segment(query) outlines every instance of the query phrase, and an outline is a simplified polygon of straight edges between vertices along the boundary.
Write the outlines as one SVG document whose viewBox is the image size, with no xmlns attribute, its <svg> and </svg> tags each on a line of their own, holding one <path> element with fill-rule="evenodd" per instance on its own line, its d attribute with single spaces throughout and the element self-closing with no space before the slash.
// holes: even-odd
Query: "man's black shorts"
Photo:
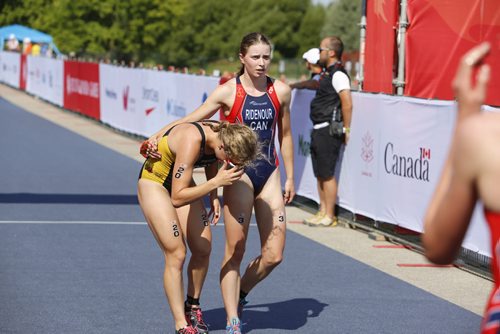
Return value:
<svg viewBox="0 0 500 334">
<path fill-rule="evenodd" d="M 335 168 L 343 141 L 343 137 L 334 137 L 329 134 L 329 127 L 325 127 L 320 129 L 313 129 L 311 135 L 311 142 L 310 149 L 312 161 L 313 171 L 316 178 L 325 179 L 329 179 L 335 175 Z"/>
</svg>

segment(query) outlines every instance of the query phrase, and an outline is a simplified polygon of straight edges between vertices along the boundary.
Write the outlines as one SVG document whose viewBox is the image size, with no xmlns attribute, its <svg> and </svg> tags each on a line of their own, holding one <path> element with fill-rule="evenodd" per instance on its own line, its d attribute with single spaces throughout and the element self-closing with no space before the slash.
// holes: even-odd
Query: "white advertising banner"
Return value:
<svg viewBox="0 0 500 334">
<path fill-rule="evenodd" d="M 27 76 L 26 90 L 30 93 L 59 106 L 63 106 L 63 92 L 64 88 L 63 84 L 64 76 L 64 60 L 33 56 L 28 56 L 27 60 L 28 78 Z"/>
<path fill-rule="evenodd" d="M 0 81 L 5 83 L 16 88 L 19 88 L 20 80 L 21 56 L 20 53 L 12 52 L 0 52 Z"/>
<path fill-rule="evenodd" d="M 100 64 L 99 70 L 100 76 L 100 99 L 101 121 L 123 131 L 144 135 L 145 116 L 144 116 L 141 96 L 142 96 L 141 88 L 145 70 L 127 68 L 104 64 Z"/>
<path fill-rule="evenodd" d="M 149 136 L 156 132 L 165 125 L 181 118 L 195 110 L 205 101 L 207 97 L 218 85 L 218 79 L 213 77 L 189 75 L 170 72 L 161 72 L 150 70 L 146 70 L 142 90 L 142 100 L 144 112 L 146 119 L 144 135 Z M 214 116 L 218 117 L 218 113 Z"/>
<path fill-rule="evenodd" d="M 419 232 L 423 232 L 423 217 L 430 198 L 438 179 L 447 154 L 455 119 L 455 107 L 452 102 L 424 100 L 391 96 L 357 93 L 353 92 L 353 115 L 350 140 L 343 155 L 340 168 L 338 203 L 343 207 L 379 221 L 391 223 Z M 298 194 L 318 201 L 315 179 L 305 152 L 308 148 L 310 130 L 312 125 L 308 118 L 311 94 L 305 91 L 296 91 L 291 105 L 292 125 L 295 148 L 295 183 Z M 462 246 L 490 257 L 488 231 L 479 205 Z"/>
<path fill-rule="evenodd" d="M 100 64 L 101 121 L 122 130 L 148 137 L 167 124 L 183 117 L 198 107 L 216 87 L 218 83 L 217 78 L 182 74 L 162 71 L 124 68 L 110 65 Z"/>
<path fill-rule="evenodd" d="M 296 193 L 301 196 L 311 199 L 319 203 L 319 198 L 317 190 L 317 183 L 313 173 L 312 164 L 310 156 L 310 143 L 311 139 L 312 123 L 309 117 L 310 109 L 310 103 L 316 92 L 312 90 L 295 90 L 292 91 L 291 109 L 291 117 L 294 151 L 294 180 Z M 283 163 L 280 163 L 280 170 L 283 186 L 286 179 Z M 279 148 L 278 144 L 275 146 Z"/>
</svg>

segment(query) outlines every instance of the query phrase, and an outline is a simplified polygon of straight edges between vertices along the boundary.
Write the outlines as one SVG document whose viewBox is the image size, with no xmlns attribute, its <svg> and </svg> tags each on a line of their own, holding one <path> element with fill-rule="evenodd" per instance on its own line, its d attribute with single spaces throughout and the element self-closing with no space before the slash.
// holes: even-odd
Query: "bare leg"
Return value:
<svg viewBox="0 0 500 334">
<path fill-rule="evenodd" d="M 240 266 L 245 250 L 245 246 L 252 210 L 254 198 L 253 193 L 253 189 L 247 176 L 244 174 L 241 180 L 228 187 L 224 187 L 224 222 L 226 235 L 225 252 L 220 274 L 220 281 L 222 294 L 228 321 L 233 318 L 237 317 L 237 310 L 240 285 Z"/>
<path fill-rule="evenodd" d="M 181 228 L 174 208 L 171 204 L 170 197 L 167 190 L 160 184 L 152 181 L 141 179 L 138 183 L 138 196 L 140 205 L 150 228 L 165 256 L 165 268 L 163 278 L 164 288 L 174 320 L 176 329 L 184 327 L 187 325 L 184 314 L 183 299 L 183 287 L 182 270 L 185 258 L 186 248 L 182 235 Z"/>
<path fill-rule="evenodd" d="M 212 236 L 205 208 L 201 200 L 193 202 L 189 205 L 177 209 L 177 213 L 191 254 L 187 270 L 188 285 L 187 288 L 187 294 L 194 298 L 199 298 L 208 271 L 211 246 Z"/>
<path fill-rule="evenodd" d="M 325 192 L 322 180 L 318 178 L 317 181 L 317 187 L 320 200 L 319 211 L 320 212 L 324 214 L 326 211 L 326 205 Z"/>
<path fill-rule="evenodd" d="M 283 199 L 281 189 L 279 170 L 277 169 L 271 176 L 261 192 L 255 200 L 255 212 L 261 243 L 261 254 L 251 261 L 246 270 L 241 280 L 241 289 L 247 293 L 262 280 L 269 275 L 274 268 L 282 261 L 286 238 L 286 217 Z"/>
<path fill-rule="evenodd" d="M 328 217 L 333 218 L 337 195 L 337 188 L 338 186 L 335 177 L 330 178 L 322 181 L 325 199 L 325 212 Z"/>
</svg>

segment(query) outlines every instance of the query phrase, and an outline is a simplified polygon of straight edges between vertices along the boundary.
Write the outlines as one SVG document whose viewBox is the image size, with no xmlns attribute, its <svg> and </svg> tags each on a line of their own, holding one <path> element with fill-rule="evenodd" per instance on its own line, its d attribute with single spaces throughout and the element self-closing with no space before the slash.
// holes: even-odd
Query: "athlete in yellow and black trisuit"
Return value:
<svg viewBox="0 0 500 334">
<path fill-rule="evenodd" d="M 220 205 L 217 195 L 217 187 L 233 184 L 243 175 L 244 167 L 254 160 L 259 151 L 257 135 L 245 125 L 204 121 L 179 124 L 169 130 L 159 141 L 160 158 L 148 158 L 142 167 L 138 182 L 138 196 L 140 205 L 149 226 L 165 256 L 164 288 L 175 323 L 176 334 L 193 334 L 208 333 L 208 329 L 203 320 L 199 301 L 202 287 L 208 270 L 212 239 L 207 212 L 201 198 L 209 193 L 211 206 L 214 213 L 213 224 L 217 223 L 220 212 Z M 191 252 L 188 268 L 187 300 L 183 304 L 184 288 L 182 271 L 186 255 L 186 243 Z M 207 182 L 196 185 L 192 177 L 194 167 L 206 166 Z M 227 169 L 229 159 L 239 166 Z M 222 168 L 217 169 L 217 160 L 223 161 Z"/>
<path fill-rule="evenodd" d="M 157 159 L 147 158 L 142 167 L 139 178 L 142 178 L 161 183 L 170 193 L 172 189 L 172 183 L 173 169 L 175 161 L 175 156 L 170 149 L 168 145 L 168 135 L 174 127 L 167 131 L 158 143 L 158 152 L 162 155 L 160 160 Z M 190 122 L 197 127 L 200 133 L 201 137 L 200 154 L 198 159 L 194 165 L 195 168 L 206 167 L 216 162 L 217 158 L 215 154 L 206 154 L 205 149 L 206 141 L 205 134 L 200 124 L 196 122 Z"/>
</svg>

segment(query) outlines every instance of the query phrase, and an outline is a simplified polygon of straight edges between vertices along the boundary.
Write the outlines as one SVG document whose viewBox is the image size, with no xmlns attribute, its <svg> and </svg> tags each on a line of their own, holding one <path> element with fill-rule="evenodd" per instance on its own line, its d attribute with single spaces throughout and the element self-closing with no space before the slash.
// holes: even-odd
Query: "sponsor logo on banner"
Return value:
<svg viewBox="0 0 500 334">
<path fill-rule="evenodd" d="M 134 98 L 130 96 L 130 87 L 128 86 L 126 86 L 123 91 L 122 99 L 123 103 L 123 109 L 126 111 L 135 112 L 135 100 Z"/>
<path fill-rule="evenodd" d="M 182 103 L 179 103 L 173 99 L 167 99 L 166 106 L 166 111 L 168 115 L 170 115 L 177 116 L 181 118 L 185 116 L 186 114 L 186 109 L 183 105 Z"/>
<path fill-rule="evenodd" d="M 374 150 L 373 148 L 374 140 L 371 135 L 371 134 L 368 130 L 365 135 L 362 138 L 361 157 L 362 159 L 365 163 L 365 169 L 360 173 L 365 176 L 372 177 L 373 175 L 372 171 L 371 170 L 371 162 L 373 161 L 374 157 Z"/>
<path fill-rule="evenodd" d="M 411 156 L 405 155 L 397 150 L 396 146 L 390 142 L 386 144 L 384 152 L 384 166 L 386 173 L 401 177 L 414 179 L 429 182 L 429 164 L 431 156 L 431 148 L 419 148 L 415 155 Z"/>
<path fill-rule="evenodd" d="M 142 100 L 147 101 L 154 102 L 156 105 L 159 101 L 159 92 L 156 90 L 151 88 L 151 89 L 143 87 L 142 90 Z M 153 106 L 145 109 L 145 114 L 148 115 L 152 112 L 153 112 L 156 107 L 157 106 Z"/>
<path fill-rule="evenodd" d="M 63 104 L 66 109 L 73 110 L 98 120 L 100 119 L 100 115 L 101 93 L 104 100 L 110 99 L 109 88 L 101 89 L 101 85 L 99 73 L 99 64 L 93 63 L 84 63 L 73 61 L 64 61 L 63 68 L 64 100 Z M 57 72 L 53 71 L 49 73 L 49 81 L 54 80 L 54 85 L 58 85 L 58 79 Z"/>
<path fill-rule="evenodd" d="M 299 134 L 298 139 L 298 154 L 302 156 L 307 157 L 310 155 L 310 142 L 304 138 L 303 134 Z"/>
<path fill-rule="evenodd" d="M 1 64 L 3 65 L 2 68 L 3 72 L 10 72 L 8 71 L 15 73 L 17 72 L 17 67 L 16 65 L 12 65 L 5 63 Z"/>
<path fill-rule="evenodd" d="M 106 97 L 111 99 L 116 100 L 118 97 L 116 92 L 108 88 L 105 88 L 105 93 Z"/>
<path fill-rule="evenodd" d="M 123 91 L 123 108 L 126 112 L 128 109 L 128 102 L 129 90 L 129 86 L 127 86 Z"/>
<path fill-rule="evenodd" d="M 78 94 L 84 96 L 88 96 L 94 98 L 99 98 L 99 82 L 92 82 L 74 77 L 72 77 L 69 74 L 66 78 L 66 89 L 68 95 L 74 94 Z M 50 81 L 52 81 L 51 74 L 50 76 Z"/>
</svg>

